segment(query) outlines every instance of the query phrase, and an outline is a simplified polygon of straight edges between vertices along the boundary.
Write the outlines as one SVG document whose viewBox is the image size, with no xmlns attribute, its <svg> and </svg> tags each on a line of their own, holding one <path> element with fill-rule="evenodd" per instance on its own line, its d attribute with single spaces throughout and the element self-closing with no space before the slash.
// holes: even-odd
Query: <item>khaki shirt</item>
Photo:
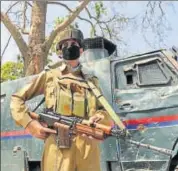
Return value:
<svg viewBox="0 0 178 171">
<path fill-rule="evenodd" d="M 59 67 L 52 69 L 47 70 L 49 71 L 43 71 L 31 82 L 14 94 L 12 95 L 11 102 L 10 106 L 13 119 L 15 120 L 17 124 L 22 126 L 25 128 L 32 119 L 28 114 L 30 112 L 26 105 L 25 106 L 25 101 L 29 100 L 34 97 L 38 95 L 43 94 L 45 95 L 45 104 L 47 108 L 51 108 L 55 111 L 57 110 L 59 94 L 58 95 L 59 88 L 58 90 L 59 85 L 65 90 L 72 84 L 70 83 L 74 83 L 79 86 L 74 87 L 75 91 L 81 93 L 81 87 L 83 87 L 87 89 L 89 88 L 88 86 L 83 79 L 81 71 L 79 71 L 72 73 L 71 74 L 70 69 L 66 64 L 62 63 L 60 63 Z M 106 111 L 103 110 L 101 105 L 98 103 L 96 98 L 91 91 L 88 94 L 89 101 L 88 108 L 88 116 L 92 116 L 97 113 L 103 114 L 105 118 L 101 123 L 109 125 L 111 121 Z M 92 78 L 93 83 L 98 87 L 98 81 L 96 77 Z M 62 101 L 64 102 L 64 108 L 65 102 L 66 101 Z M 68 109 L 67 107 L 66 110 Z"/>
</svg>

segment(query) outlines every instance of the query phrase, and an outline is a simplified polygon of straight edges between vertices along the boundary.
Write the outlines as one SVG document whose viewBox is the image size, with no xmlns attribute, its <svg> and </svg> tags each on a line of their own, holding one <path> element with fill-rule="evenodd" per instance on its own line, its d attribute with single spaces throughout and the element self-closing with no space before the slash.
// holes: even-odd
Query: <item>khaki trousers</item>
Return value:
<svg viewBox="0 0 178 171">
<path fill-rule="evenodd" d="M 55 137 L 56 136 L 52 135 L 46 140 L 45 144 L 42 162 L 41 165 L 42 170 L 40 171 L 101 171 L 100 166 L 100 158 L 98 142 L 96 140 L 92 140 L 84 138 L 85 137 L 78 136 L 73 139 L 72 146 L 68 149 L 58 149 L 56 145 Z"/>
</svg>

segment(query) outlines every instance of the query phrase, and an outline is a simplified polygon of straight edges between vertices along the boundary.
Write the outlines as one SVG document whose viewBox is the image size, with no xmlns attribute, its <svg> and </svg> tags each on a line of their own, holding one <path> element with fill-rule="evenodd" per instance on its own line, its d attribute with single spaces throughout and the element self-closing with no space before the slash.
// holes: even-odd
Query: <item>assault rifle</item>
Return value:
<svg viewBox="0 0 178 171">
<path fill-rule="evenodd" d="M 85 134 L 89 136 L 93 136 L 94 138 L 99 140 L 103 140 L 108 137 L 113 136 L 117 138 L 121 138 L 128 142 L 128 143 L 136 145 L 138 147 L 142 147 L 156 151 L 169 156 L 172 157 L 173 153 L 173 151 L 168 149 L 158 147 L 147 144 L 144 144 L 133 140 L 132 141 L 130 136 L 127 136 L 126 131 L 127 130 L 121 130 L 117 127 L 119 126 L 107 126 L 102 124 L 96 123 L 90 124 L 89 121 L 75 116 L 73 117 L 61 115 L 53 112 L 48 112 L 50 111 L 46 112 L 37 114 L 32 112 L 31 111 L 30 116 L 34 119 L 36 119 L 47 124 L 48 126 L 49 127 L 57 129 L 63 125 L 68 127 L 69 129 L 69 136 L 71 136 L 79 134 Z"/>
</svg>

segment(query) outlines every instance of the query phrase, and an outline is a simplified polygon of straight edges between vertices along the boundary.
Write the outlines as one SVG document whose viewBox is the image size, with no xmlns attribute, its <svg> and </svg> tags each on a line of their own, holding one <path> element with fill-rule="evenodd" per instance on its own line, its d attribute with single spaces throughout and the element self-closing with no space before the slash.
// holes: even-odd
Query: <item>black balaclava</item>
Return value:
<svg viewBox="0 0 178 171">
<path fill-rule="evenodd" d="M 80 54 L 80 47 L 77 46 L 72 44 L 70 47 L 64 47 L 62 50 L 63 55 L 63 59 L 68 60 L 74 60 L 78 58 L 79 58 Z"/>
</svg>

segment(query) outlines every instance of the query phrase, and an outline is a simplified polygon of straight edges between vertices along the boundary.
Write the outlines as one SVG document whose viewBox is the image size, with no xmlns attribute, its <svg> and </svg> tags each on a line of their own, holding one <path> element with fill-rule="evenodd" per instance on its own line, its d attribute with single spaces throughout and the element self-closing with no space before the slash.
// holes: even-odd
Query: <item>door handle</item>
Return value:
<svg viewBox="0 0 178 171">
<path fill-rule="evenodd" d="M 129 103 L 125 103 L 119 106 L 120 111 L 121 110 L 131 110 L 133 107 L 134 106 Z"/>
</svg>

